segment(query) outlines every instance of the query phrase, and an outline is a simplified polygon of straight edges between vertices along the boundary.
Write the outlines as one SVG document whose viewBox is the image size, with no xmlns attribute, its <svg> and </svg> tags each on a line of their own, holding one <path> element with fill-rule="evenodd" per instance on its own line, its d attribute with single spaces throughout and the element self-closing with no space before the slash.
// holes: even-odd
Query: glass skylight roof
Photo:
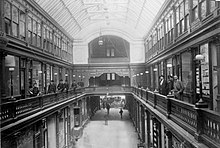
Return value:
<svg viewBox="0 0 220 148">
<path fill-rule="evenodd" d="M 152 24 L 154 19 L 161 7 L 165 0 L 35 0 L 36 4 L 37 3 L 67 31 L 75 39 L 84 29 L 89 30 L 98 30 L 107 28 L 111 28 L 116 30 L 120 30 L 128 34 L 137 34 L 141 39 L 145 36 L 149 30 Z M 92 26 L 92 29 L 87 29 Z"/>
</svg>

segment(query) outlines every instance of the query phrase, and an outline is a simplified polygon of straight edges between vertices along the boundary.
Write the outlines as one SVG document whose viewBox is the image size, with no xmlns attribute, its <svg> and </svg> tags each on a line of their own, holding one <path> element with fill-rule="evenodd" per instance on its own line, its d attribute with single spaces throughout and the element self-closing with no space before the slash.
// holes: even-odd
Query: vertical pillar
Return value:
<svg viewBox="0 0 220 148">
<path fill-rule="evenodd" d="M 145 143 L 145 114 L 144 110 L 145 110 L 143 106 L 141 106 L 141 122 L 142 126 L 141 124 L 142 130 L 141 128 L 142 133 L 141 131 L 142 135 L 141 134 L 142 137 L 142 142 Z"/>
<path fill-rule="evenodd" d="M 6 95 L 5 91 L 6 85 L 4 81 L 5 79 L 5 58 L 6 54 L 5 53 L 1 51 L 0 54 L 0 85 L 1 83 L 0 88 L 0 98 L 2 98 L 6 97 Z M 2 101 L 1 99 L 0 102 Z"/>
<path fill-rule="evenodd" d="M 166 131 L 166 135 L 168 139 L 167 146 L 169 148 L 173 147 L 172 146 L 172 133 L 170 131 Z"/>
<path fill-rule="evenodd" d="M 150 131 L 151 133 L 150 128 L 150 112 L 146 110 L 147 120 L 147 128 L 146 126 L 147 130 L 147 136 L 146 140 L 147 138 L 146 145 L 147 147 L 150 148 L 151 146 L 151 142 Z"/>
<path fill-rule="evenodd" d="M 153 125 L 152 123 L 153 129 L 153 148 L 156 148 L 161 147 L 161 127 L 159 122 L 154 116 L 153 121 Z"/>
<path fill-rule="evenodd" d="M 139 134 L 140 134 L 140 110 L 139 112 L 140 109 L 139 102 L 135 103 L 137 104 L 136 112 L 137 116 L 136 121 L 136 127 Z"/>
<path fill-rule="evenodd" d="M 216 99 L 217 103 L 217 112 L 220 112 L 220 35 L 218 35 L 216 41 L 217 39 L 216 43 L 217 51 L 216 49 L 217 53 L 217 78 L 218 90 L 217 101 Z"/>
<path fill-rule="evenodd" d="M 1 0 L 0 3 L 0 19 L 1 17 L 0 22 L 0 32 L 5 32 L 4 29 L 5 28 L 4 25 L 4 0 Z"/>
<path fill-rule="evenodd" d="M 62 113 L 61 114 L 61 110 L 59 110 L 56 114 L 56 148 L 59 148 L 59 119 Z"/>
</svg>

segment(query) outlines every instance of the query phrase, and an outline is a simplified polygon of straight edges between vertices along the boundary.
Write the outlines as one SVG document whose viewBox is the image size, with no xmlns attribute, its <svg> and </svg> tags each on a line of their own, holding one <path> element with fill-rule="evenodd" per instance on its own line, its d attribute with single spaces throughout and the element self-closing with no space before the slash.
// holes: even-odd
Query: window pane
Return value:
<svg viewBox="0 0 220 148">
<path fill-rule="evenodd" d="M 180 22 L 179 21 L 179 7 L 177 7 L 176 10 L 176 23 Z"/>
<path fill-rule="evenodd" d="M 22 11 L 20 11 L 20 25 L 19 23 L 20 27 L 20 31 L 19 29 L 20 32 L 20 35 L 24 37 L 25 37 L 25 13 Z"/>
<path fill-rule="evenodd" d="M 32 31 L 32 18 L 30 17 L 28 17 L 28 30 Z"/>
<path fill-rule="evenodd" d="M 107 57 L 111 56 L 110 55 L 110 49 L 107 49 Z"/>
<path fill-rule="evenodd" d="M 7 1 L 3 1 L 5 2 L 4 5 L 5 17 L 9 18 L 10 20 L 11 18 L 11 10 L 10 3 L 7 2 Z"/>
<path fill-rule="evenodd" d="M 13 22 L 12 27 L 12 32 L 13 36 L 18 37 L 18 24 L 17 24 Z"/>
<path fill-rule="evenodd" d="M 112 80 L 115 80 L 115 73 L 112 73 Z"/>
<path fill-rule="evenodd" d="M 38 36 L 41 36 L 41 25 L 38 21 L 37 26 L 37 32 Z"/>
<path fill-rule="evenodd" d="M 203 1 L 201 4 L 201 17 L 203 20 L 206 16 L 206 1 Z"/>
<path fill-rule="evenodd" d="M 189 13 L 189 4 L 188 0 L 185 0 L 185 15 Z"/>
<path fill-rule="evenodd" d="M 6 34 L 11 34 L 11 21 L 7 19 L 5 19 L 5 30 Z"/>
<path fill-rule="evenodd" d="M 215 2 L 216 4 L 215 0 L 210 0 L 210 12 L 213 12 L 215 10 L 216 6 Z"/>
<path fill-rule="evenodd" d="M 198 0 L 193 0 L 192 3 L 193 3 L 193 7 L 197 6 L 198 4 Z"/>
<path fill-rule="evenodd" d="M 180 5 L 180 18 L 181 20 L 184 16 L 184 6 L 182 2 Z"/>
<path fill-rule="evenodd" d="M 115 56 L 115 51 L 113 47 L 111 50 L 111 56 Z"/>
<path fill-rule="evenodd" d="M 192 10 L 193 12 L 193 21 L 195 21 L 198 17 L 198 7 L 196 7 Z"/>
<path fill-rule="evenodd" d="M 12 12 L 13 16 L 12 14 L 12 20 L 18 24 L 18 10 L 14 5 L 12 8 Z"/>
<path fill-rule="evenodd" d="M 111 80 L 111 74 L 109 73 L 107 73 L 107 80 Z"/>
<path fill-rule="evenodd" d="M 37 25 L 36 22 L 37 21 L 33 20 L 33 33 L 37 33 L 37 27 L 36 29 Z"/>
</svg>

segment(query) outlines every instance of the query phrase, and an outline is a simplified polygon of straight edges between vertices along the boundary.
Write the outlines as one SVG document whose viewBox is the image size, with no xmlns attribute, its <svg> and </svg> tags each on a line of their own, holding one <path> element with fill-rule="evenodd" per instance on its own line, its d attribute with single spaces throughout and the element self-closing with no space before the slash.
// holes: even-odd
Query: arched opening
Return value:
<svg viewBox="0 0 220 148">
<path fill-rule="evenodd" d="M 129 62 L 130 52 L 129 54 L 130 47 L 130 43 L 125 40 L 119 37 L 111 35 L 103 35 L 105 36 L 100 36 L 97 38 L 96 38 L 90 42 L 89 41 L 88 47 L 89 45 L 89 63 L 111 63 Z"/>
</svg>

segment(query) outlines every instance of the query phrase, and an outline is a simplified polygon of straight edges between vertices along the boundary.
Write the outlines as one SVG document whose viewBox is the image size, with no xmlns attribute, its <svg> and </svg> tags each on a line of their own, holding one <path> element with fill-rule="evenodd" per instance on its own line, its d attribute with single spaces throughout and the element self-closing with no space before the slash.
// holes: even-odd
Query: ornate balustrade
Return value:
<svg viewBox="0 0 220 148">
<path fill-rule="evenodd" d="M 79 89 L 77 94 L 72 90 L 71 90 L 67 92 L 62 92 L 50 94 L 47 94 L 39 96 L 22 99 L 16 100 L 16 99 L 5 102 L 0 105 L 1 109 L 0 116 L 1 127 L 2 127 L 9 124 L 19 120 L 30 115 L 48 107 L 66 100 L 70 98 L 80 94 L 81 90 Z"/>
<path fill-rule="evenodd" d="M 191 104 L 172 98 L 147 90 L 141 88 L 131 87 L 87 87 L 77 89 L 77 94 L 72 90 L 65 92 L 60 93 L 48 94 L 40 96 L 17 100 L 12 100 L 8 102 L 5 102 L 0 105 L 1 109 L 0 116 L 1 125 L 2 127 L 8 124 L 16 121 L 48 107 L 74 97 L 82 93 L 87 94 L 93 94 L 120 93 L 127 93 L 131 94 L 132 93 L 136 95 L 145 102 L 152 106 L 160 112 L 165 115 L 166 115 L 168 120 L 171 120 L 177 124 L 192 135 L 199 141 L 201 140 L 204 143 L 213 147 L 220 147 L 220 114 L 216 112 L 212 111 L 208 109 L 195 108 L 195 105 Z"/>
<path fill-rule="evenodd" d="M 170 98 L 154 92 L 137 88 L 133 88 L 133 93 L 139 97 L 140 99 L 145 100 L 148 104 L 152 106 L 162 113 L 167 115 L 168 120 L 171 120 L 177 124 L 192 135 L 198 140 L 211 147 L 217 148 L 220 147 L 220 114 L 211 110 L 207 109 L 204 109 L 196 108 L 195 105 L 175 99 L 176 98 Z M 145 96 L 140 94 L 146 94 Z"/>
</svg>

